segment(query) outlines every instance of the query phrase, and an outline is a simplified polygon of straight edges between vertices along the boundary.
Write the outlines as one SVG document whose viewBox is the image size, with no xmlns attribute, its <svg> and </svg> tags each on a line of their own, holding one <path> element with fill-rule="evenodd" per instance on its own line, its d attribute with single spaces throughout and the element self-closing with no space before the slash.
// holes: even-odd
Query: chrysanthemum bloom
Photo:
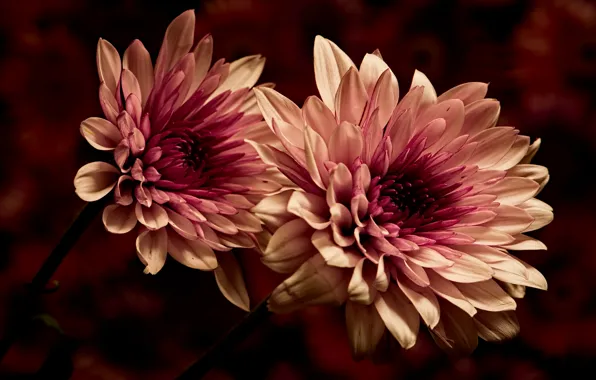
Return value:
<svg viewBox="0 0 596 380">
<path fill-rule="evenodd" d="M 81 133 L 95 149 L 113 152 L 113 163 L 95 162 L 83 166 L 78 172 L 74 182 L 77 194 L 85 201 L 96 201 L 113 191 L 114 203 L 104 208 L 103 221 L 107 230 L 114 233 L 126 233 L 140 226 L 136 245 L 138 256 L 146 266 L 145 272 L 155 274 L 163 267 L 167 253 L 186 266 L 202 270 L 215 270 L 217 282 L 225 296 L 238 306 L 248 309 L 248 297 L 238 264 L 230 251 L 217 256 L 214 251 L 228 251 L 237 247 L 246 248 L 254 246 L 254 233 L 261 231 L 261 222 L 249 211 L 265 194 L 280 188 L 252 147 L 244 142 L 243 133 L 263 122 L 251 89 L 263 71 L 264 59 L 259 56 L 249 56 L 227 64 L 221 59 L 211 66 L 213 43 L 211 35 L 204 36 L 193 49 L 195 15 L 191 9 L 178 17 L 169 25 L 154 68 L 147 50 L 139 40 L 134 41 L 125 52 L 122 61 L 116 49 L 108 42 L 100 39 L 97 51 L 97 65 L 101 82 L 99 95 L 105 118 L 92 117 L 81 123 Z"/>
<path fill-rule="evenodd" d="M 405 349 L 415 344 L 421 318 L 441 346 L 461 351 L 474 350 L 478 336 L 486 340 L 502 340 L 518 333 L 514 297 L 522 297 L 526 286 L 547 289 L 545 278 L 536 270 L 508 253 L 512 250 L 546 249 L 541 242 L 523 234 L 538 229 L 553 220 L 552 208 L 534 197 L 549 180 L 546 167 L 528 164 L 541 142 L 533 142 L 513 127 L 496 127 L 500 103 L 486 98 L 486 83 L 465 83 L 438 96 L 426 76 L 417 71 L 407 94 L 398 103 L 398 82 L 379 54 L 366 54 L 358 70 L 346 54 L 330 41 L 317 36 L 314 49 L 315 77 L 321 98 L 309 97 L 301 109 L 273 89 L 255 89 L 259 106 L 283 148 L 254 143 L 264 161 L 276 166 L 301 189 L 264 199 L 253 210 L 274 232 L 262 259 L 271 269 L 292 275 L 273 292 L 269 306 L 273 312 L 287 312 L 314 304 L 346 304 L 346 321 L 354 355 L 361 356 L 372 352 L 387 329 Z"/>
</svg>

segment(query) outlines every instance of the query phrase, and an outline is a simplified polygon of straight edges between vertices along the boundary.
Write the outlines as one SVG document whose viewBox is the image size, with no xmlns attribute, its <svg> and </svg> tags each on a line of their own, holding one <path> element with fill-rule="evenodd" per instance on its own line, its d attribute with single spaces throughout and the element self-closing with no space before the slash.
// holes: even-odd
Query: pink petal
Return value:
<svg viewBox="0 0 596 380">
<path fill-rule="evenodd" d="M 136 242 L 136 247 L 139 258 L 146 266 L 144 273 L 157 274 L 164 266 L 167 254 L 168 240 L 166 230 L 163 228 L 155 231 L 147 230 L 138 235 Z"/>
<path fill-rule="evenodd" d="M 243 248 L 247 249 L 255 247 L 255 243 L 253 238 L 244 232 L 240 232 L 234 235 L 220 235 L 219 238 L 220 242 L 225 245 L 228 249 L 231 248 Z"/>
<path fill-rule="evenodd" d="M 469 104 L 465 106 L 465 120 L 461 130 L 461 134 L 466 134 L 472 136 L 474 136 L 480 132 L 492 127 L 495 125 L 498 119 L 500 111 L 500 103 L 494 99 L 482 99 Z"/>
<path fill-rule="evenodd" d="M 102 108 L 104 114 L 108 120 L 114 124 L 118 123 L 117 122 L 117 118 L 119 113 L 119 106 L 114 94 L 106 85 L 106 84 L 102 82 L 99 89 L 99 96 L 100 104 Z"/>
<path fill-rule="evenodd" d="M 483 131 L 477 134 L 470 142 L 478 142 L 478 145 L 472 156 L 466 163 L 470 165 L 475 165 L 482 169 L 491 167 L 501 160 L 511 148 L 517 137 L 517 132 L 514 128 L 508 127 L 495 127 Z"/>
<path fill-rule="evenodd" d="M 133 94 L 138 100 L 142 99 L 142 95 L 140 85 L 135 75 L 128 69 L 124 69 L 122 72 L 122 82 L 121 82 L 124 99 L 128 99 L 129 95 Z M 140 121 L 140 112 L 138 115 Z M 138 124 L 138 120 L 134 120 L 137 122 Z"/>
<path fill-rule="evenodd" d="M 151 230 L 156 230 L 165 227 L 168 223 L 169 218 L 167 213 L 165 209 L 156 203 L 152 203 L 151 207 L 144 207 L 138 202 L 135 207 L 135 211 L 138 221 Z"/>
<path fill-rule="evenodd" d="M 222 293 L 229 301 L 243 310 L 248 311 L 250 310 L 249 302 L 249 297 L 243 277 L 241 268 L 233 253 L 218 254 L 218 266 L 214 272 L 217 284 Z"/>
<path fill-rule="evenodd" d="M 326 200 L 328 205 L 331 207 L 337 203 L 346 203 L 351 199 L 353 182 L 351 173 L 346 165 L 340 163 L 336 168 L 331 171 L 330 178 L 330 186 L 328 187 Z"/>
<path fill-rule="evenodd" d="M 488 84 L 480 82 L 468 82 L 470 83 L 465 83 L 452 88 L 439 96 L 437 101 L 440 102 L 451 99 L 460 99 L 466 105 L 481 99 L 485 98 L 488 88 Z"/>
<path fill-rule="evenodd" d="M 181 58 L 190 51 L 193 44 L 195 23 L 195 15 L 193 10 L 188 10 L 183 13 L 174 19 L 167 28 L 163 42 L 156 62 L 155 71 L 156 81 L 160 83 L 166 72 L 176 65 Z"/>
<path fill-rule="evenodd" d="M 134 206 L 121 206 L 116 204 L 114 205 L 109 205 L 104 208 L 102 218 L 106 230 L 112 233 L 123 234 L 131 231 L 137 225 L 137 220 L 134 209 Z"/>
<path fill-rule="evenodd" d="M 97 51 L 97 64 L 100 81 L 104 83 L 113 95 L 116 95 L 116 90 L 120 79 L 121 69 L 121 62 L 119 54 L 112 44 L 105 40 L 100 38 L 98 42 Z"/>
<path fill-rule="evenodd" d="M 168 251 L 173 258 L 182 264 L 188 267 L 207 271 L 216 269 L 218 265 L 216 257 L 212 249 L 202 241 L 198 240 L 188 240 L 173 232 L 168 232 Z"/>
<path fill-rule="evenodd" d="M 287 279 L 272 292 L 269 302 L 269 310 L 275 313 L 285 313 L 300 309 L 309 305 L 333 305 L 337 306 L 343 304 L 347 298 L 347 281 L 348 277 L 344 269 L 332 267 L 328 266 L 321 255 L 316 254 L 301 265 L 292 276 Z"/>
<path fill-rule="evenodd" d="M 82 122 L 80 128 L 81 133 L 86 140 L 95 148 L 99 150 L 114 150 L 120 141 L 121 137 L 120 132 L 116 126 L 107 120 L 96 117 L 91 117 Z"/>
<path fill-rule="evenodd" d="M 332 112 L 335 112 L 335 96 L 341 80 L 350 67 L 356 67 L 351 60 L 338 46 L 329 40 L 316 35 L 314 47 L 314 57 L 315 79 L 322 100 Z"/>
<path fill-rule="evenodd" d="M 336 163 L 342 163 L 349 167 L 354 163 L 355 159 L 361 156 L 363 145 L 363 139 L 361 129 L 356 125 L 346 122 L 342 122 L 334 131 L 329 142 L 329 156 L 331 160 Z"/>
<path fill-rule="evenodd" d="M 290 124 L 295 127 L 301 132 L 304 128 L 304 123 L 300 109 L 296 104 L 286 97 L 272 89 L 264 87 L 257 87 L 253 89 L 255 94 L 257 101 L 259 107 L 267 124 L 273 129 L 272 122 L 273 119 L 278 119 Z"/>
<path fill-rule="evenodd" d="M 498 170 L 506 170 L 510 169 L 520 162 L 523 158 L 527 152 L 529 145 L 530 138 L 527 136 L 517 136 L 515 141 L 508 152 L 506 153 L 504 157 L 491 167 L 491 169 Z"/>
<path fill-rule="evenodd" d="M 187 98 L 191 96 L 199 87 L 206 75 L 212 62 L 213 46 L 213 39 L 211 34 L 207 34 L 198 43 L 193 52 L 195 60 L 193 80 L 188 93 Z"/>
<path fill-rule="evenodd" d="M 352 351 L 356 359 L 361 358 L 373 352 L 381 339 L 385 330 L 385 326 L 374 306 L 366 306 L 354 302 L 348 301 L 346 304 L 346 325 Z"/>
<path fill-rule="evenodd" d="M 329 173 L 323 164 L 329 160 L 329 156 L 326 144 L 322 137 L 309 127 L 306 127 L 304 133 L 305 153 L 307 168 L 314 182 L 322 189 L 326 189 L 329 181 Z"/>
<path fill-rule="evenodd" d="M 113 166 L 104 162 L 92 162 L 81 167 L 76 174 L 74 181 L 75 191 L 80 198 L 85 201 L 90 202 L 98 200 L 102 198 L 106 195 L 113 189 L 120 174 L 119 170 Z"/>
<path fill-rule="evenodd" d="M 508 295 L 494 280 L 488 280 L 482 282 L 466 284 L 460 283 L 456 284 L 457 287 L 471 304 L 478 309 L 495 312 L 499 311 L 512 310 L 516 309 L 516 301 Z"/>
<path fill-rule="evenodd" d="M 412 89 L 417 86 L 420 86 L 424 88 L 424 90 L 420 104 L 422 109 L 433 104 L 437 103 L 437 95 L 435 89 L 426 75 L 416 69 L 415 71 L 410 89 Z"/>
<path fill-rule="evenodd" d="M 124 54 L 123 61 L 123 67 L 133 73 L 139 83 L 141 96 L 140 98 L 143 106 L 145 105 L 148 97 L 153 87 L 154 79 L 154 75 L 153 66 L 150 55 L 140 40 L 135 40 L 127 49 Z"/>
<path fill-rule="evenodd" d="M 263 255 L 263 263 L 278 272 L 285 273 L 290 273 L 294 271 L 316 252 L 314 247 L 311 242 L 312 231 L 308 224 L 301 219 L 294 219 L 282 225 L 273 235 Z"/>
<path fill-rule="evenodd" d="M 359 73 L 361 79 L 366 89 L 369 96 L 372 95 L 374 89 L 377 82 L 383 73 L 387 70 L 389 70 L 389 66 L 379 57 L 373 54 L 366 54 L 363 59 L 360 66 Z M 398 80 L 395 80 L 396 85 Z"/>
<path fill-rule="evenodd" d="M 367 109 L 374 111 L 374 109 L 378 108 L 378 116 L 379 120 L 378 123 L 383 127 L 387 124 L 397 104 L 399 96 L 399 91 L 397 79 L 391 70 L 387 69 L 380 76 L 373 89 Z"/>
<path fill-rule="evenodd" d="M 333 114 L 317 96 L 309 96 L 306 100 L 302 108 L 302 113 L 305 123 L 320 135 L 326 143 L 328 143 L 333 132 L 337 125 L 335 118 Z"/>
<path fill-rule="evenodd" d="M 403 348 L 407 349 L 411 348 L 415 345 L 419 327 L 419 317 L 417 312 L 410 302 L 400 289 L 395 285 L 391 285 L 387 292 L 379 294 L 375 301 L 375 306 L 381 318 L 389 331 L 398 341 Z"/>
<path fill-rule="evenodd" d="M 359 124 L 366 105 L 368 100 L 368 95 L 356 69 L 351 67 L 342 78 L 336 93 L 335 102 L 335 113 L 337 122 L 340 123 L 344 121 L 354 124 Z"/>
</svg>

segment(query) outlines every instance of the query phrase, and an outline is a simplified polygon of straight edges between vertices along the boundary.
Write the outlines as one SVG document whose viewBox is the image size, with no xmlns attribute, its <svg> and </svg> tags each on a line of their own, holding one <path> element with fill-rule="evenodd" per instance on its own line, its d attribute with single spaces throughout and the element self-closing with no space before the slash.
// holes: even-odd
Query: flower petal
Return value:
<svg viewBox="0 0 596 380">
<path fill-rule="evenodd" d="M 287 203 L 287 211 L 303 219 L 314 229 L 321 230 L 329 226 L 329 208 L 324 198 L 313 194 L 298 191 L 294 191 Z"/>
<path fill-rule="evenodd" d="M 153 87 L 154 79 L 154 71 L 150 55 L 140 40 L 135 40 L 126 50 L 123 57 L 123 68 L 131 71 L 138 81 L 140 88 L 142 105 L 144 106 Z"/>
<path fill-rule="evenodd" d="M 106 230 L 112 233 L 123 234 L 131 231 L 137 225 L 137 218 L 135 214 L 134 206 L 121 206 L 117 204 L 109 205 L 104 208 L 102 218 Z"/>
<path fill-rule="evenodd" d="M 182 264 L 190 268 L 208 271 L 217 268 L 218 264 L 216 257 L 212 249 L 206 244 L 199 240 L 189 240 L 182 237 L 172 231 L 168 231 L 168 251 L 173 258 Z"/>
<path fill-rule="evenodd" d="M 511 311 L 496 312 L 490 312 L 480 311 L 474 318 L 475 325 L 478 331 L 479 337 L 486 341 L 502 341 L 512 339 L 519 333 L 520 329 L 519 323 L 517 318 L 515 312 Z"/>
<path fill-rule="evenodd" d="M 168 27 L 156 62 L 155 71 L 156 81 L 159 83 L 164 77 L 166 72 L 176 65 L 181 58 L 189 52 L 193 44 L 195 23 L 195 17 L 194 10 L 187 10 L 173 20 Z"/>
<path fill-rule="evenodd" d="M 427 287 L 420 287 L 407 279 L 400 276 L 397 280 L 398 286 L 412 303 L 428 327 L 432 329 L 439 323 L 440 317 L 440 309 L 439 302 L 431 289 Z"/>
<path fill-rule="evenodd" d="M 340 83 L 341 79 L 350 67 L 356 67 L 351 59 L 335 44 L 329 40 L 316 35 L 314 47 L 314 57 L 315 79 L 322 100 L 332 112 L 335 112 L 335 96 Z"/>
<path fill-rule="evenodd" d="M 352 276 L 348 285 L 348 290 L 349 298 L 351 301 L 366 305 L 369 305 L 373 303 L 377 294 L 377 290 L 373 285 L 376 275 L 376 270 L 366 258 L 360 258 L 354 268 Z"/>
<path fill-rule="evenodd" d="M 403 348 L 407 349 L 411 348 L 415 345 L 420 323 L 418 314 L 416 310 L 400 289 L 395 285 L 390 285 L 388 291 L 380 294 L 375 301 L 375 306 L 381 318 L 389 331 L 398 341 Z"/>
<path fill-rule="evenodd" d="M 75 193 L 83 200 L 89 202 L 96 201 L 102 198 L 110 192 L 115 186 L 120 174 L 119 170 L 110 164 L 103 162 L 92 162 L 81 167 L 78 171 L 74 179 Z"/>
<path fill-rule="evenodd" d="M 354 302 L 348 301 L 346 304 L 346 325 L 353 355 L 357 359 L 372 353 L 381 339 L 385 330 L 385 326 L 375 307 L 362 305 Z"/>
<path fill-rule="evenodd" d="M 470 83 L 465 83 L 452 88 L 444 93 L 438 97 L 437 101 L 440 102 L 451 99 L 459 99 L 467 105 L 478 100 L 483 99 L 486 95 L 488 88 L 488 84 L 480 82 L 468 82 Z"/>
<path fill-rule="evenodd" d="M 311 242 L 312 229 L 303 219 L 294 219 L 284 224 L 277 229 L 271 238 L 262 258 L 263 263 L 276 271 L 283 273 L 293 272 L 316 252 Z"/>
<path fill-rule="evenodd" d="M 122 67 L 120 57 L 118 52 L 112 44 L 105 40 L 100 38 L 98 42 L 97 51 L 97 57 L 96 59 L 100 81 L 105 84 L 112 94 L 116 96 L 116 90 L 119 82 Z"/>
<path fill-rule="evenodd" d="M 472 305 L 478 309 L 495 312 L 516 309 L 516 301 L 508 295 L 493 279 L 481 282 L 473 283 L 458 283 L 456 285 L 461 292 Z"/>
<path fill-rule="evenodd" d="M 301 265 L 292 276 L 287 279 L 272 292 L 269 302 L 269 310 L 275 313 L 287 313 L 304 307 L 310 305 L 340 305 L 346 301 L 347 297 L 347 281 L 349 277 L 344 269 L 328 266 L 321 255 L 316 254 Z"/>
<path fill-rule="evenodd" d="M 368 95 L 356 69 L 351 67 L 342 78 L 336 93 L 335 102 L 335 113 L 337 122 L 340 123 L 344 121 L 354 124 L 360 124 L 365 107 L 368 100 Z"/>
<path fill-rule="evenodd" d="M 243 277 L 241 268 L 233 253 L 229 252 L 218 255 L 218 266 L 214 272 L 217 284 L 223 295 L 233 304 L 246 311 L 250 310 L 250 305 L 249 297 Z"/>
<path fill-rule="evenodd" d="M 155 231 L 147 230 L 138 235 L 136 242 L 136 246 L 138 257 L 146 266 L 144 273 L 156 275 L 164 266 L 167 254 L 167 248 L 168 242 L 166 230 L 163 228 Z"/>
<path fill-rule="evenodd" d="M 83 136 L 95 149 L 108 151 L 109 150 L 114 150 L 122 138 L 120 132 L 116 126 L 107 120 L 96 117 L 91 117 L 82 122 L 80 128 L 81 133 Z"/>
<path fill-rule="evenodd" d="M 156 203 L 152 203 L 150 207 L 146 207 L 141 205 L 140 203 L 136 203 L 135 210 L 136 215 L 139 222 L 146 226 L 149 230 L 156 230 L 165 227 L 168 223 L 169 220 L 168 215 L 165 209 Z"/>
<path fill-rule="evenodd" d="M 410 89 L 412 89 L 417 86 L 421 86 L 424 87 L 424 90 L 420 104 L 421 108 L 425 108 L 430 105 L 437 103 L 437 95 L 435 90 L 432 84 L 426 75 L 416 69 L 415 71 Z"/>
<path fill-rule="evenodd" d="M 459 290 L 454 284 L 432 271 L 428 271 L 427 274 L 430 281 L 430 288 L 439 296 L 448 301 L 471 316 L 475 315 L 477 311 L 474 307 Z"/>
<path fill-rule="evenodd" d="M 333 114 L 319 98 L 315 96 L 309 96 L 306 100 L 302 108 L 302 113 L 305 123 L 320 135 L 327 144 L 334 130 L 337 126 L 336 120 Z"/>
<path fill-rule="evenodd" d="M 349 167 L 352 165 L 356 158 L 361 156 L 363 145 L 362 131 L 358 126 L 347 122 L 342 122 L 334 131 L 329 142 L 329 154 L 330 160 L 336 163 L 342 163 Z"/>
</svg>

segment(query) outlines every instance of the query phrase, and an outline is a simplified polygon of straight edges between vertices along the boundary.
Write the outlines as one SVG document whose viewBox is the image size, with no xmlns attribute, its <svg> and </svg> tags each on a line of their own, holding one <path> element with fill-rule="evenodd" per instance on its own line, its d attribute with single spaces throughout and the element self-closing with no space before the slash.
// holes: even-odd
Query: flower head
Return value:
<svg viewBox="0 0 596 380">
<path fill-rule="evenodd" d="M 272 180 L 266 166 L 250 146 L 244 142 L 243 132 L 263 122 L 251 89 L 263 71 L 264 59 L 259 56 L 246 57 L 230 63 L 220 60 L 211 66 L 213 43 L 211 35 L 204 36 L 193 49 L 195 17 L 193 10 L 182 13 L 169 25 L 155 65 L 141 42 L 136 39 L 125 52 L 122 61 L 117 51 L 109 42 L 100 39 L 97 51 L 97 65 L 101 82 L 99 96 L 105 118 L 92 117 L 81 123 L 81 133 L 94 148 L 113 153 L 113 163 L 95 162 L 82 166 L 74 180 L 77 194 L 85 201 L 95 201 L 113 192 L 114 203 L 107 206 L 103 213 L 103 221 L 107 230 L 114 233 L 126 233 L 141 225 L 136 244 L 139 257 L 146 266 L 145 272 L 155 274 L 163 267 L 167 253 L 184 265 L 202 270 L 214 270 L 222 292 L 236 305 L 248 309 L 248 298 L 238 265 L 231 253 L 216 256 L 214 251 L 228 251 L 236 247 L 254 247 L 254 233 L 261 231 L 261 222 L 248 211 L 265 193 L 277 190 L 280 186 Z"/>
<path fill-rule="evenodd" d="M 346 319 L 352 347 L 356 357 L 372 352 L 387 329 L 405 349 L 415 345 L 421 318 L 442 347 L 466 351 L 474 350 L 478 336 L 487 340 L 501 340 L 515 335 L 519 327 L 512 311 L 517 307 L 513 297 L 521 297 L 526 286 L 546 289 L 546 280 L 537 270 L 508 253 L 512 250 L 545 249 L 543 243 L 523 234 L 548 224 L 554 218 L 550 206 L 534 198 L 549 179 L 546 167 L 529 164 L 541 141 L 532 143 L 514 127 L 496 126 L 500 108 L 497 100 L 485 99 L 487 84 L 465 83 L 438 96 L 426 76 L 416 70 L 411 88 L 399 102 L 398 81 L 379 54 L 366 54 L 359 68 L 332 42 L 317 36 L 314 50 L 315 76 L 321 99 L 309 96 L 302 109 L 272 89 L 255 89 L 259 106 L 282 147 L 252 143 L 266 162 L 274 165 L 300 188 L 264 199 L 252 210 L 274 231 L 262 260 L 274 270 L 292 275 L 272 293 L 269 306 L 274 312 L 286 312 L 312 304 L 346 304 Z"/>
</svg>

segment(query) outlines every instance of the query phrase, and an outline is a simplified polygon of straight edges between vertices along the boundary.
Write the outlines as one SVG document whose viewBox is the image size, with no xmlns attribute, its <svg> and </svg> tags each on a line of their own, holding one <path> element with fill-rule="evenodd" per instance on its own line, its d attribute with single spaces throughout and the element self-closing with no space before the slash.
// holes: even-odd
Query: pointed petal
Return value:
<svg viewBox="0 0 596 380">
<path fill-rule="evenodd" d="M 163 228 L 155 231 L 147 230 L 138 235 L 136 242 L 136 247 L 138 256 L 141 261 L 146 267 L 144 271 L 146 273 L 155 275 L 161 270 L 165 263 L 167 252 L 167 248 L 168 242 L 166 230 Z"/>
<path fill-rule="evenodd" d="M 487 281 L 465 284 L 461 283 L 455 284 L 461 292 L 472 305 L 478 309 L 495 312 L 516 309 L 516 301 L 508 295 L 494 280 L 487 280 Z"/>
<path fill-rule="evenodd" d="M 135 40 L 127 49 L 124 54 L 123 61 L 123 67 L 131 71 L 137 79 L 139 84 L 142 97 L 141 96 L 142 105 L 144 106 L 153 87 L 154 79 L 154 74 L 153 67 L 150 55 L 140 40 Z"/>
<path fill-rule="evenodd" d="M 355 68 L 350 68 L 342 78 L 336 93 L 335 102 L 335 113 L 337 122 L 340 123 L 344 121 L 354 124 L 360 124 L 365 107 L 368 100 L 368 95 L 364 86 Z"/>
<path fill-rule="evenodd" d="M 168 251 L 173 258 L 182 264 L 190 268 L 208 271 L 217 268 L 218 264 L 216 257 L 212 249 L 205 243 L 199 240 L 189 240 L 182 237 L 172 231 L 168 231 Z"/>
<path fill-rule="evenodd" d="M 437 101 L 440 102 L 451 99 L 459 99 L 463 101 L 466 106 L 471 103 L 484 98 L 488 90 L 488 84 L 480 82 L 468 82 L 470 83 L 465 83 L 452 88 L 439 96 Z"/>
<path fill-rule="evenodd" d="M 294 219 L 282 225 L 272 236 L 262 258 L 263 263 L 276 271 L 283 273 L 291 273 L 300 266 L 316 252 L 311 242 L 312 229 L 303 219 Z"/>
<path fill-rule="evenodd" d="M 515 313 L 511 311 L 496 312 L 498 313 L 480 311 L 474 318 L 475 325 L 478 331 L 479 337 L 486 341 L 502 341 L 512 339 L 519 333 L 520 329 L 519 323 Z"/>
<path fill-rule="evenodd" d="M 415 345 L 420 323 L 418 313 L 404 294 L 396 285 L 391 285 L 386 293 L 380 293 L 375 302 L 375 306 L 381 318 L 389 331 L 398 341 L 403 348 L 407 349 L 411 348 Z"/>
<path fill-rule="evenodd" d="M 356 158 L 361 156 L 363 145 L 363 139 L 361 129 L 356 125 L 346 122 L 342 122 L 334 131 L 330 139 L 329 146 L 329 156 L 331 160 L 336 163 L 343 163 L 350 168 Z"/>
<path fill-rule="evenodd" d="M 439 323 L 440 317 L 440 309 L 439 302 L 431 289 L 420 287 L 405 278 L 398 278 L 398 286 L 412 303 L 428 327 L 432 329 Z"/>
<path fill-rule="evenodd" d="M 121 206 L 117 204 L 109 205 L 104 208 L 102 218 L 106 230 L 112 233 L 123 234 L 131 231 L 137 225 L 137 220 L 134 209 L 134 206 Z"/>
<path fill-rule="evenodd" d="M 335 96 L 340 83 L 341 79 L 350 67 L 355 67 L 354 63 L 350 59 L 336 44 L 320 36 L 316 36 L 314 47 L 314 56 L 315 78 L 317 86 L 322 100 L 332 112 L 335 112 Z"/>
<path fill-rule="evenodd" d="M 354 302 L 348 301 L 346 304 L 346 325 L 351 346 L 354 357 L 358 359 L 372 353 L 375 349 L 385 330 L 385 326 L 375 307 L 362 305 Z"/>
<path fill-rule="evenodd" d="M 435 89 L 426 75 L 416 69 L 412 80 L 411 89 L 417 86 L 421 86 L 424 87 L 424 90 L 420 104 L 421 108 L 425 108 L 430 105 L 437 103 L 437 95 Z"/>
<path fill-rule="evenodd" d="M 119 54 L 112 44 L 105 40 L 100 38 L 97 47 L 97 58 L 96 58 L 100 82 L 104 83 L 113 95 L 116 95 L 116 91 L 120 77 L 122 67 Z"/>
<path fill-rule="evenodd" d="M 333 132 L 337 125 L 337 123 L 333 114 L 319 98 L 315 96 L 309 96 L 306 100 L 302 108 L 302 113 L 305 123 L 318 133 L 326 143 L 328 143 Z"/>
<path fill-rule="evenodd" d="M 477 311 L 474 307 L 459 290 L 454 284 L 432 271 L 427 272 L 430 282 L 430 288 L 439 296 L 448 301 L 471 316 L 475 315 Z"/>
<path fill-rule="evenodd" d="M 168 27 L 156 62 L 155 71 L 156 78 L 158 82 L 163 79 L 165 73 L 177 64 L 180 59 L 189 52 L 193 44 L 195 23 L 195 17 L 194 10 L 187 10 L 173 20 Z"/>
<path fill-rule="evenodd" d="M 250 310 L 249 302 L 249 297 L 243 277 L 241 268 L 234 255 L 231 252 L 218 255 L 218 266 L 214 272 L 217 284 L 223 295 L 233 304 L 246 311 Z"/>
</svg>

